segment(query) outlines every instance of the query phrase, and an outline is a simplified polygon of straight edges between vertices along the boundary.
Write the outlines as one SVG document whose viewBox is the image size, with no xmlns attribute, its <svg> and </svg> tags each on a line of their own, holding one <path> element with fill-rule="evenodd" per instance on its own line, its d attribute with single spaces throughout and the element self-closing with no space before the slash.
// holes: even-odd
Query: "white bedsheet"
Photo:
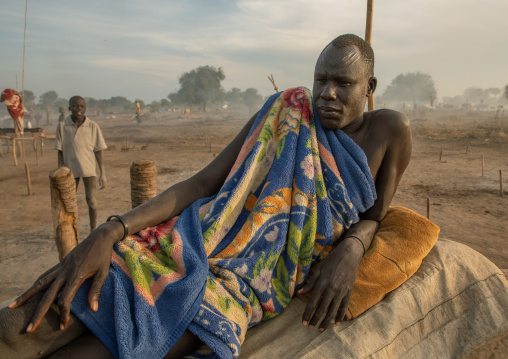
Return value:
<svg viewBox="0 0 508 359">
<path fill-rule="evenodd" d="M 502 271 L 481 254 L 462 244 L 446 240 L 439 240 L 413 277 L 385 297 L 382 301 L 354 320 L 335 326 L 320 334 L 316 328 L 310 330 L 300 324 L 305 305 L 300 299 L 294 298 L 286 311 L 278 317 L 249 330 L 241 352 L 241 358 L 420 358 L 458 358 L 495 337 L 508 332 L 508 283 Z"/>
</svg>

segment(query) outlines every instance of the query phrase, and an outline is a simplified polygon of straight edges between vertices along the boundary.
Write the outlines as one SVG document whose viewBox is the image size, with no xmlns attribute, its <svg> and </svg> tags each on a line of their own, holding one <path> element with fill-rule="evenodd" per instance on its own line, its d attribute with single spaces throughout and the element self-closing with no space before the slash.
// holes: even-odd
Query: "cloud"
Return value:
<svg viewBox="0 0 508 359">
<path fill-rule="evenodd" d="M 315 60 L 324 45 L 340 33 L 355 33 L 362 36 L 365 30 L 366 1 L 336 0 L 318 0 L 311 3 L 305 0 L 196 0 L 182 1 L 90 0 L 85 8 L 79 3 L 48 0 L 44 2 L 30 2 L 28 12 L 26 64 L 31 81 L 43 89 L 48 83 L 55 87 L 69 88 L 69 84 L 59 82 L 72 78 L 76 85 L 91 87 L 86 90 L 112 96 L 117 95 L 137 96 L 141 86 L 147 86 L 143 91 L 148 96 L 159 98 L 178 86 L 178 78 L 182 73 L 198 66 L 207 65 L 222 67 L 226 73 L 225 87 L 258 88 L 263 95 L 273 91 L 266 77 L 272 72 L 281 88 L 301 84 L 309 86 Z M 387 0 L 374 3 L 373 45 L 376 55 L 376 74 L 380 81 L 379 92 L 399 73 L 421 70 L 430 73 L 436 81 L 439 95 L 457 94 L 469 86 L 502 86 L 508 79 L 503 79 L 508 49 L 503 45 L 506 28 L 504 18 L 508 10 L 508 2 L 493 0 L 462 0 L 459 7 L 454 0 Z M 15 2 L 0 14 L 1 45 L 0 62 L 0 83 L 12 83 L 16 73 L 21 74 L 22 40 L 25 4 Z M 92 86 L 101 83 L 98 90 Z"/>
</svg>

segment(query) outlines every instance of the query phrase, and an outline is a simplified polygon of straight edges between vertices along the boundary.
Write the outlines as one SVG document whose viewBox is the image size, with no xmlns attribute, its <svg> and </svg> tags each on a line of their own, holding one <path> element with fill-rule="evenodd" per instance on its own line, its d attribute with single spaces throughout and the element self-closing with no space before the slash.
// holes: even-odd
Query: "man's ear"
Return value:
<svg viewBox="0 0 508 359">
<path fill-rule="evenodd" d="M 374 93 L 377 86 L 377 78 L 375 77 L 370 77 L 368 81 L 367 96 L 371 96 Z"/>
</svg>

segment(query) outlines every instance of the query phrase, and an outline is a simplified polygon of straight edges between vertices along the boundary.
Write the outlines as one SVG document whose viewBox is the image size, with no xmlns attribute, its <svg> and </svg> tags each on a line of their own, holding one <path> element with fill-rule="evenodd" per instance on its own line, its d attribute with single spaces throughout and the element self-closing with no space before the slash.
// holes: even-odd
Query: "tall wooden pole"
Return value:
<svg viewBox="0 0 508 359">
<path fill-rule="evenodd" d="M 373 4 L 374 0 L 367 0 L 367 11 L 366 22 L 365 41 L 369 43 L 372 47 L 372 35 L 373 13 Z M 375 107 L 374 104 L 374 97 L 372 93 L 368 98 L 368 109 L 369 111 L 373 111 Z"/>
<path fill-rule="evenodd" d="M 22 98 L 24 102 L 24 74 L 25 56 L 25 51 L 26 33 L 26 29 L 27 11 L 27 1 L 29 0 L 26 0 L 25 13 L 24 33 L 23 52 L 23 56 L 22 75 Z"/>
</svg>

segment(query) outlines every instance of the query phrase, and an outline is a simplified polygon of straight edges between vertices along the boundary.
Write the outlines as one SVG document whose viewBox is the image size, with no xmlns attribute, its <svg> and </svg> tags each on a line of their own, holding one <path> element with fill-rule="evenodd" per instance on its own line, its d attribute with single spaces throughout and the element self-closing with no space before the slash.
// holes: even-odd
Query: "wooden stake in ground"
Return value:
<svg viewBox="0 0 508 359">
<path fill-rule="evenodd" d="M 13 140 L 13 154 L 15 166 L 19 166 L 18 165 L 16 153 L 16 137 L 14 137 Z"/>
<path fill-rule="evenodd" d="M 70 169 L 66 167 L 61 167 L 49 174 L 51 191 L 51 207 L 52 211 L 53 225 L 55 232 L 55 240 L 59 255 L 60 262 L 78 243 L 78 210 L 76 198 L 76 182 Z"/>
<path fill-rule="evenodd" d="M 430 198 L 427 198 L 427 217 L 430 221 Z"/>
<path fill-rule="evenodd" d="M 36 164 L 39 165 L 39 157 L 38 148 L 36 144 L 35 143 L 35 148 L 36 160 Z"/>
<path fill-rule="evenodd" d="M 442 162 L 442 158 L 443 152 L 441 149 L 439 160 L 439 162 Z"/>
<path fill-rule="evenodd" d="M 156 182 L 157 170 L 154 162 L 150 160 L 140 160 L 142 161 L 133 162 L 130 168 L 131 184 L 131 200 L 132 208 L 136 207 L 150 199 L 156 196 L 157 189 Z"/>
<path fill-rule="evenodd" d="M 372 35 L 373 13 L 373 4 L 374 0 L 367 0 L 367 9 L 366 22 L 365 41 L 371 45 L 372 45 Z M 372 93 L 368 98 L 368 110 L 372 112 L 375 108 L 374 103 L 374 97 Z"/>
<path fill-rule="evenodd" d="M 485 166 L 484 155 L 482 155 L 482 177 L 484 177 L 484 170 Z"/>
<path fill-rule="evenodd" d="M 503 181 L 503 175 L 502 170 L 499 170 L 500 186 L 500 195 L 503 196 L 504 196 Z"/>
<path fill-rule="evenodd" d="M 27 162 L 25 162 L 25 169 L 27 181 L 27 185 L 28 195 L 32 195 L 31 186 L 30 175 L 29 168 Z"/>
</svg>

